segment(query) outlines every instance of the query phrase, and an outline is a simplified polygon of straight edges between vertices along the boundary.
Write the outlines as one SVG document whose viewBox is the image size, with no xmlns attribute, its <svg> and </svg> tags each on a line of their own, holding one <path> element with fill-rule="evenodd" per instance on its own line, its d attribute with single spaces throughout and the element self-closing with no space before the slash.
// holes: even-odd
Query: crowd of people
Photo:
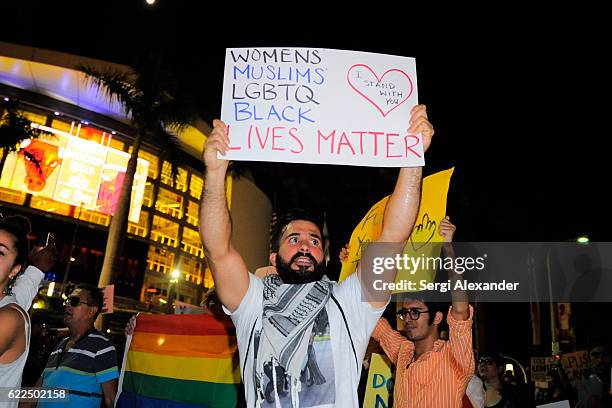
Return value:
<svg viewBox="0 0 612 408">
<path fill-rule="evenodd" d="M 270 265 L 257 273 L 250 273 L 241 255 L 232 245 L 232 223 L 226 201 L 225 184 L 228 161 L 221 157 L 230 149 L 226 125 L 216 119 L 204 152 L 206 171 L 200 218 L 202 240 L 215 283 L 215 290 L 207 294 L 207 308 L 218 315 L 227 314 L 235 324 L 244 399 L 240 404 L 249 407 L 360 407 L 362 399 L 359 390 L 368 366 L 364 357 L 373 344 L 394 364 L 393 406 L 398 407 L 483 407 L 510 408 L 535 406 L 536 395 L 530 394 L 526 384 L 506 376 L 502 358 L 494 353 L 475 356 L 472 339 L 474 310 L 464 292 L 452 291 L 450 308 L 419 297 L 418 292 L 402 295 L 396 315 L 404 324 L 400 332 L 383 315 L 390 307 L 391 292 L 373 293 L 361 277 L 371 272 L 363 265 L 339 284 L 326 277 L 325 242 L 322 220 L 306 210 L 294 210 L 278 218 L 271 235 Z M 70 394 L 69 405 L 38 400 L 38 406 L 112 407 L 115 402 L 119 373 L 117 352 L 111 341 L 93 326 L 102 308 L 102 295 L 99 288 L 78 284 L 66 298 L 64 322 L 69 334 L 50 349 L 45 367 L 34 386 L 65 388 Z M 28 234 L 31 229 L 28 220 L 19 215 L 0 219 L 0 387 L 19 388 L 31 343 L 29 310 L 45 272 L 52 268 L 57 253 L 53 240 L 29 250 Z M 573 388 L 560 365 L 551 373 L 553 379 L 546 393 L 538 396 L 538 403 L 566 400 L 575 407 L 611 407 L 610 380 L 610 350 L 602 346 L 591 351 L 593 374 L 580 388 Z M 415 223 L 420 201 L 422 168 L 401 168 L 385 210 L 382 230 L 377 241 L 402 248 Z M 429 148 L 434 132 L 424 105 L 413 107 L 408 134 L 420 135 L 425 153 Z M 454 257 L 453 240 L 456 226 L 447 217 L 440 222 L 438 231 L 443 238 L 442 253 L 444 257 Z M 0 407 L 15 407 L 17 402 L 0 402 Z M 446 322 L 449 334 L 443 336 L 440 329 Z M 458 279 L 454 271 L 449 271 L 449 280 Z M 132 331 L 136 321 L 131 321 L 128 331 Z M 36 406 L 35 401 L 21 406 Z"/>
</svg>

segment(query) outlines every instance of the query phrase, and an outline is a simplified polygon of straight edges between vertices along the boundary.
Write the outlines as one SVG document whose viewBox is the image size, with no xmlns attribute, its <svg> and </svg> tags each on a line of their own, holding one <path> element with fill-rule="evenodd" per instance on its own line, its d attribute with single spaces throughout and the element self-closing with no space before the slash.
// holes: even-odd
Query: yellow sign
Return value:
<svg viewBox="0 0 612 408">
<path fill-rule="evenodd" d="M 363 408 L 387 408 L 389 403 L 389 395 L 393 393 L 394 380 L 393 373 L 391 369 L 391 364 L 388 358 L 379 354 L 373 353 L 371 356 L 370 366 L 364 399 Z"/>
<path fill-rule="evenodd" d="M 454 168 L 433 174 L 424 179 L 423 184 L 421 202 L 415 225 L 404 249 L 403 253 L 407 254 L 409 258 L 431 259 L 440 256 L 441 243 L 443 239 L 439 232 L 440 221 L 446 216 L 446 209 L 447 197 L 450 181 Z M 431 283 L 435 278 L 436 271 L 434 263 L 426 262 L 415 270 L 399 269 L 395 281 L 408 281 L 419 282 L 424 279 Z M 403 291 L 395 291 L 398 293 Z"/>
<path fill-rule="evenodd" d="M 416 223 L 405 248 L 404 252 L 411 256 L 425 254 L 439 248 L 439 245 L 429 245 L 434 242 L 442 242 L 443 238 L 439 234 L 438 227 L 446 212 L 446 202 L 450 181 L 454 168 L 451 168 L 426 177 L 423 181 L 421 201 Z M 364 247 L 368 243 L 376 240 L 381 235 L 384 211 L 389 195 L 374 205 L 363 218 L 354 230 L 349 241 L 350 250 L 348 260 L 343 264 L 339 280 L 340 282 L 355 271 Z M 418 276 L 421 280 L 431 276 L 431 271 L 418 270 L 409 278 L 413 279 Z M 397 279 L 402 279 L 399 273 Z"/>
<path fill-rule="evenodd" d="M 363 248 L 370 242 L 374 241 L 381 234 L 383 217 L 384 212 L 389 196 L 387 196 L 374 205 L 363 218 L 354 230 L 349 241 L 349 255 L 347 261 L 343 263 L 339 279 L 339 282 L 354 273 L 362 255 Z"/>
</svg>

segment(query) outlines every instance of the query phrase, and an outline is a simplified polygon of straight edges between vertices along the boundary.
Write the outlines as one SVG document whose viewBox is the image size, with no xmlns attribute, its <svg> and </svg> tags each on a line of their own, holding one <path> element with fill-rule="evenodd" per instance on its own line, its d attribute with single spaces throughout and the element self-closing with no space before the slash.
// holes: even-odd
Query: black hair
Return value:
<svg viewBox="0 0 612 408">
<path fill-rule="evenodd" d="M 286 228 L 292 221 L 299 220 L 311 222 L 317 226 L 321 234 L 322 243 L 324 248 L 326 243 L 323 234 L 323 219 L 309 210 L 296 208 L 289 211 L 278 218 L 272 227 L 271 240 L 271 252 L 276 254 L 279 250 L 281 238 Z"/>
<path fill-rule="evenodd" d="M 481 353 L 479 360 L 483 358 L 491 358 L 495 363 L 498 368 L 502 368 L 503 369 L 499 369 L 500 377 L 503 376 L 504 372 L 505 372 L 504 365 L 504 361 L 505 361 L 501 354 L 494 352 L 490 353 Z"/>
<path fill-rule="evenodd" d="M 9 233 L 15 237 L 15 245 L 17 252 L 16 263 L 25 266 L 29 253 L 30 247 L 29 249 L 28 235 L 31 231 L 31 225 L 29 219 L 20 215 L 13 215 L 0 218 L 0 230 L 3 230 Z M 24 268 L 20 271 L 23 272 Z"/>
<path fill-rule="evenodd" d="M 91 305 L 97 307 L 97 311 L 94 317 L 94 321 L 96 319 L 102 310 L 103 302 L 103 294 L 101 289 L 95 286 L 90 284 L 80 283 L 75 286 L 74 290 L 80 289 L 88 292 L 87 299 L 87 303 Z"/>
</svg>

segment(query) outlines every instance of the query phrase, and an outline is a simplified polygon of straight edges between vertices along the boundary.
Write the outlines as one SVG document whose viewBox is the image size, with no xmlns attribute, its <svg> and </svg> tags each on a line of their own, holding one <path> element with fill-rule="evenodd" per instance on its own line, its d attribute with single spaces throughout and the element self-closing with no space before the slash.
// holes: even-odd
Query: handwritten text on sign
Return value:
<svg viewBox="0 0 612 408">
<path fill-rule="evenodd" d="M 226 158 L 234 160 L 272 161 L 394 167 L 415 166 L 424 165 L 421 136 L 407 133 L 411 108 L 418 103 L 415 60 L 411 58 L 359 52 L 324 49 L 296 48 L 243 48 L 226 50 L 226 58 L 221 118 L 228 124 L 231 149 Z"/>
</svg>

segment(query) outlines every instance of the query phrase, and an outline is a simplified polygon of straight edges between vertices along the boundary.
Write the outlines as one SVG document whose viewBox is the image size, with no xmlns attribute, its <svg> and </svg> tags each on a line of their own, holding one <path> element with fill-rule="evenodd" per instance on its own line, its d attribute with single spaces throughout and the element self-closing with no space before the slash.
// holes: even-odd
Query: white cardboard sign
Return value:
<svg viewBox="0 0 612 408">
<path fill-rule="evenodd" d="M 336 164 L 384 167 L 422 166 L 424 162 L 421 135 L 408 134 L 410 111 L 418 102 L 416 69 L 414 58 L 360 52 L 313 48 L 235 48 L 226 50 L 226 55 L 221 118 L 229 127 L 230 149 L 225 158 L 235 160 Z"/>
</svg>

